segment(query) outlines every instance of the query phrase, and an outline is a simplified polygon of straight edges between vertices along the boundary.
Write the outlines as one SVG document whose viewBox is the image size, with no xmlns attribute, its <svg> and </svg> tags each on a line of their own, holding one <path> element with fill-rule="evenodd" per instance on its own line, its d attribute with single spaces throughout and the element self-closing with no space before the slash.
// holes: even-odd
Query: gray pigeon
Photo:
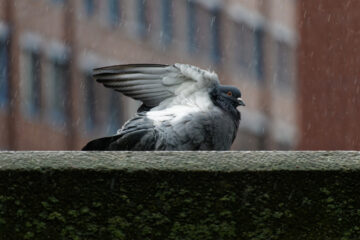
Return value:
<svg viewBox="0 0 360 240">
<path fill-rule="evenodd" d="M 241 97 L 241 93 L 236 87 L 221 85 L 216 73 L 203 70 L 191 65 L 181 64 L 168 65 L 158 64 L 128 64 L 99 68 L 94 70 L 94 78 L 105 86 L 113 89 L 142 102 L 135 117 L 126 122 L 116 135 L 93 140 L 88 143 L 82 150 L 142 150 L 146 151 L 155 150 L 229 150 L 236 136 L 240 120 L 240 113 L 236 107 L 245 105 Z"/>
</svg>

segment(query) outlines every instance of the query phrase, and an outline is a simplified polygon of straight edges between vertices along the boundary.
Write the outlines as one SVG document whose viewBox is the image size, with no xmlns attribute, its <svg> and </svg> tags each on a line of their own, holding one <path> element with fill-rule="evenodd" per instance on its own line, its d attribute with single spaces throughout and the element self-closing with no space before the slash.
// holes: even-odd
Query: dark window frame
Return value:
<svg viewBox="0 0 360 240">
<path fill-rule="evenodd" d="M 69 89 L 69 78 L 70 72 L 68 59 L 50 58 L 51 72 L 51 76 L 52 84 L 51 95 L 50 116 L 53 123 L 60 125 L 66 125 L 68 120 L 69 102 L 68 103 Z"/>
<path fill-rule="evenodd" d="M 254 33 L 255 35 L 254 61 L 255 67 L 255 74 L 258 80 L 262 82 L 264 81 L 264 31 L 262 27 L 257 27 L 259 28 L 256 28 Z"/>
<path fill-rule="evenodd" d="M 264 29 L 260 26 L 250 26 L 243 22 L 241 23 L 236 23 L 236 36 L 237 40 L 236 55 L 236 61 L 240 67 L 240 70 L 245 72 L 256 79 L 259 82 L 263 82 L 264 78 Z"/>
<path fill-rule="evenodd" d="M 122 108 L 120 95 L 118 92 L 112 91 L 109 97 L 108 111 L 108 115 L 107 120 L 108 118 L 107 131 L 106 129 L 107 134 L 116 134 L 117 130 L 119 130 L 121 127 L 123 123 L 123 117 L 121 113 Z"/>
<path fill-rule="evenodd" d="M 147 34 L 147 30 L 149 26 L 149 20 L 147 14 L 147 0 L 137 0 L 136 3 L 136 8 L 137 26 L 137 33 L 140 38 L 145 38 Z"/>
<path fill-rule="evenodd" d="M 68 0 L 51 0 L 52 3 L 57 4 L 63 5 L 67 3 L 65 2 Z"/>
<path fill-rule="evenodd" d="M 291 88 L 293 85 L 293 81 L 294 75 L 292 75 L 292 69 L 291 69 L 294 65 L 295 58 L 294 56 L 295 52 L 292 46 L 292 45 L 285 41 L 281 40 L 276 40 L 275 43 L 276 52 L 275 57 L 276 55 L 276 62 L 275 60 L 276 65 L 275 69 L 276 77 L 276 82 L 280 87 L 287 88 Z"/>
<path fill-rule="evenodd" d="M 107 1 L 108 7 L 108 21 L 111 26 L 115 28 L 116 27 L 120 24 L 121 18 L 121 14 L 120 1 L 118 0 L 109 0 Z"/>
<path fill-rule="evenodd" d="M 173 35 L 173 10 L 172 6 L 173 2 L 173 0 L 162 0 L 162 15 L 161 13 L 162 21 L 162 43 L 166 45 L 170 45 L 172 41 Z"/>
<path fill-rule="evenodd" d="M 7 31 L 6 33 L 1 35 L 0 38 L 0 108 L 7 108 L 10 102 L 10 86 L 9 69 L 10 65 L 9 60 L 10 51 L 9 47 L 10 45 L 10 41 Z"/>
<path fill-rule="evenodd" d="M 26 87 L 25 92 L 26 90 L 24 103 L 25 105 L 25 111 L 29 117 L 40 117 L 42 108 L 41 100 L 42 96 L 41 67 L 41 55 L 40 50 L 29 49 L 25 49 L 24 52 L 27 70 L 26 68 L 26 76 L 24 76 L 26 83 L 27 89 Z"/>
<path fill-rule="evenodd" d="M 217 8 L 210 11 L 210 33 L 211 37 L 210 54 L 211 59 L 214 64 L 220 64 L 222 55 L 221 50 L 221 30 L 220 32 L 221 24 L 221 18 L 220 20 L 221 14 L 220 9 L 217 9 Z"/>
<path fill-rule="evenodd" d="M 192 0 L 186 0 L 187 18 L 187 40 L 188 52 L 192 54 L 196 53 L 198 49 L 198 41 L 196 31 L 197 33 L 197 27 L 196 10 L 197 6 L 195 2 Z"/>
<path fill-rule="evenodd" d="M 84 8 L 84 10 L 87 16 L 90 17 L 94 15 L 95 13 L 96 6 L 95 5 L 95 0 L 83 0 Z"/>
<path fill-rule="evenodd" d="M 85 121 L 85 125 L 86 131 L 94 131 L 95 127 L 97 123 L 96 108 L 96 103 L 95 105 L 96 99 L 95 82 L 92 75 L 90 71 L 86 71 L 84 74 L 85 85 L 84 90 L 85 105 L 84 109 Z"/>
</svg>

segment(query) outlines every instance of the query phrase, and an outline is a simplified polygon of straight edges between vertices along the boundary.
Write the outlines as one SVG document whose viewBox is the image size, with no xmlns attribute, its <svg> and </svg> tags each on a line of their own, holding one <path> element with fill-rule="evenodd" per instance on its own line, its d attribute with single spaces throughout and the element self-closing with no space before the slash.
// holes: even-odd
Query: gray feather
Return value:
<svg viewBox="0 0 360 240">
<path fill-rule="evenodd" d="M 158 74 L 152 74 L 134 73 L 129 73 L 121 74 L 115 73 L 115 74 L 97 75 L 96 76 L 96 80 L 97 78 L 98 82 L 104 82 L 114 80 L 120 81 L 123 80 L 129 80 L 148 79 L 152 80 L 154 79 L 158 79 L 162 78 L 162 75 Z"/>
<path fill-rule="evenodd" d="M 140 88 L 146 88 L 153 85 L 159 85 L 162 87 L 163 87 L 159 81 L 157 80 L 134 80 L 132 81 L 112 81 L 106 82 L 105 81 L 104 86 L 112 88 L 124 88 L 132 86 L 136 86 Z"/>
<path fill-rule="evenodd" d="M 141 101 L 148 106 L 155 106 L 165 99 L 174 95 L 169 91 L 168 86 L 180 83 L 174 77 L 177 75 L 171 72 L 169 65 L 155 64 L 130 64 L 128 65 L 119 65 L 95 69 L 93 75 L 98 82 L 103 83 L 105 87 L 111 88 L 137 100 Z M 165 79 L 165 84 L 163 83 L 163 79 Z"/>
</svg>

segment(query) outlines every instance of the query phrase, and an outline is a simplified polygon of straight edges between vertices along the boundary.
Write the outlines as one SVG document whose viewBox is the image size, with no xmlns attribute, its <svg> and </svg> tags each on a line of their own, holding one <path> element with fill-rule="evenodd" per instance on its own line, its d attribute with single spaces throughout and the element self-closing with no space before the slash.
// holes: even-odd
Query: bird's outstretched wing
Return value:
<svg viewBox="0 0 360 240">
<path fill-rule="evenodd" d="M 171 98 L 185 98 L 194 93 L 200 91 L 208 91 L 219 84 L 218 76 L 214 73 L 200 69 L 194 66 L 183 64 L 166 65 L 160 64 L 129 64 L 125 65 L 119 65 L 99 68 L 95 69 L 93 75 L 95 79 L 106 87 L 111 88 L 124 94 L 125 95 L 141 101 L 148 107 L 154 107 L 159 105 L 163 100 Z"/>
</svg>

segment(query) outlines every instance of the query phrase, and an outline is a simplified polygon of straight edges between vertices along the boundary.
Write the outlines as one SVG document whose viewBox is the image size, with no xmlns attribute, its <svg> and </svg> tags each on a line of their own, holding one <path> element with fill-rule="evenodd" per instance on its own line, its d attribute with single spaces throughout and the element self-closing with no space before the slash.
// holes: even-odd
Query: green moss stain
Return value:
<svg viewBox="0 0 360 240">
<path fill-rule="evenodd" d="M 175 172 L 135 172 L 131 173 L 119 172 L 58 172 L 0 172 L 0 239 L 71 239 L 75 240 L 118 239 L 240 239 L 357 239 L 360 234 L 360 195 L 353 191 L 360 188 L 359 174 L 355 172 L 344 173 L 338 172 L 272 172 L 235 173 Z"/>
</svg>

